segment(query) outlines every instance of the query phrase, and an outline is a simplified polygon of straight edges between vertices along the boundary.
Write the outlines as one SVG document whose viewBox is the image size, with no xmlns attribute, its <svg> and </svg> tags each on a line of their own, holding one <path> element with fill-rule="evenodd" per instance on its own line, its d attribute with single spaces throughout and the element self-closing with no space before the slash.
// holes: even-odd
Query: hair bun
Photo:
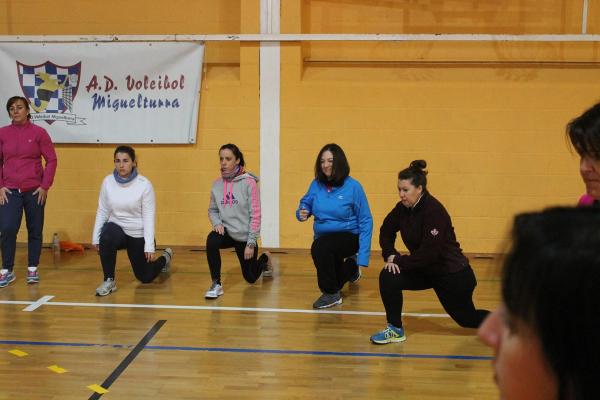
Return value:
<svg viewBox="0 0 600 400">
<path fill-rule="evenodd" d="M 424 170 L 427 166 L 427 162 L 424 160 L 413 160 L 410 164 L 410 168 L 412 168 L 420 170 Z"/>
</svg>

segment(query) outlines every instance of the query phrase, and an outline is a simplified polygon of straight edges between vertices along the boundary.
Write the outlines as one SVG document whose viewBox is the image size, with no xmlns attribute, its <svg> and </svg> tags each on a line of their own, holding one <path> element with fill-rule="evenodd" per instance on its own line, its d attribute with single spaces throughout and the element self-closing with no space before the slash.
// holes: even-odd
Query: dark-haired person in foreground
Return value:
<svg viewBox="0 0 600 400">
<path fill-rule="evenodd" d="M 245 170 L 245 163 L 243 155 L 239 148 L 234 144 L 229 143 L 224 145 L 219 149 L 220 177 L 213 182 L 208 213 L 213 229 L 208 236 L 206 242 L 206 251 L 212 282 L 210 287 L 205 294 L 206 299 L 215 299 L 224 294 L 223 286 L 221 280 L 221 264 L 220 249 L 235 248 L 244 279 L 249 283 L 254 283 L 260 276 L 271 277 L 273 273 L 269 253 L 265 252 L 258 257 L 258 240 L 260 235 L 261 221 L 261 213 L 260 194 L 258 186 L 258 177 Z"/>
<path fill-rule="evenodd" d="M 586 400 L 598 398 L 598 380 L 600 376 L 600 227 L 600 209 L 579 207 L 550 209 L 542 212 L 522 214 L 515 217 L 512 234 L 512 247 L 504 261 L 502 276 L 502 306 L 491 313 L 479 329 L 479 338 L 494 350 L 494 379 L 500 391 L 500 398 L 514 400 Z"/>
<path fill-rule="evenodd" d="M 598 103 L 583 113 L 583 114 L 569 122 L 566 129 L 567 134 L 572 145 L 580 156 L 580 174 L 586 186 L 586 193 L 579 199 L 579 206 L 591 206 L 600 207 L 600 103 Z"/>
<path fill-rule="evenodd" d="M 131 146 L 120 145 L 114 151 L 114 169 L 113 173 L 105 177 L 101 186 L 95 223 L 92 239 L 92 243 L 99 253 L 104 275 L 104 280 L 96 290 L 96 296 L 105 296 L 116 291 L 115 271 L 117 251 L 121 249 L 126 249 L 135 277 L 143 283 L 150 283 L 162 272 L 168 271 L 173 253 L 170 248 L 166 248 L 159 257 L 155 259 L 155 218 L 156 210 L 154 189 L 150 181 L 144 176 L 138 173 L 136 155 L 134 150 Z"/>
<path fill-rule="evenodd" d="M 317 309 L 331 307 L 342 303 L 341 290 L 346 282 L 354 283 L 361 277 L 360 267 L 368 267 L 369 261 L 373 222 L 365 192 L 359 182 L 349 176 L 350 168 L 343 150 L 336 144 L 327 144 L 320 150 L 315 163 L 315 177 L 306 193 L 301 199 L 296 214 L 298 221 L 306 221 L 310 216 L 314 216 L 314 241 L 311 247 L 311 253 L 317 272 L 318 284 L 322 294 L 312 306 Z"/>
<path fill-rule="evenodd" d="M 380 229 L 380 242 L 383 257 L 386 263 L 380 274 L 379 281 L 380 293 L 386 312 L 387 328 L 371 337 L 371 341 L 376 344 L 384 344 L 404 341 L 406 338 L 402 322 L 403 290 L 423 290 L 433 288 L 446 312 L 462 327 L 477 328 L 490 311 L 476 309 L 473 303 L 472 295 L 477 282 L 468 260 L 463 254 L 456 237 L 450 216 L 442 204 L 427 191 L 426 164 L 425 160 L 416 160 L 398 174 L 398 188 L 400 201 L 386 217 Z M 402 255 L 395 249 L 395 242 L 398 231 L 410 254 Z"/>
</svg>

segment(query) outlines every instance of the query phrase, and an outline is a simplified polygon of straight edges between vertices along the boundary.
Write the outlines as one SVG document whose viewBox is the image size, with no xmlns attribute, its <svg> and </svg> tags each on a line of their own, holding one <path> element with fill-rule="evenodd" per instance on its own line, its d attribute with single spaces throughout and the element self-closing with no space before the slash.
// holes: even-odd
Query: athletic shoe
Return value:
<svg viewBox="0 0 600 400">
<path fill-rule="evenodd" d="M 272 277 L 273 275 L 273 267 L 271 261 L 271 254 L 268 252 L 264 252 L 259 259 L 264 257 L 266 260 L 263 259 L 264 266 L 263 273 L 263 277 Z"/>
<path fill-rule="evenodd" d="M 216 282 L 213 282 L 211 286 L 207 292 L 205 294 L 205 298 L 208 299 L 215 299 L 224 294 L 224 291 L 222 285 Z"/>
<path fill-rule="evenodd" d="M 361 269 L 357 264 L 357 256 L 356 254 L 350 257 L 349 257 L 344 260 L 344 263 L 347 268 L 357 268 L 357 271 L 352 278 L 351 277 L 349 283 L 354 283 L 358 281 L 361 277 Z"/>
<path fill-rule="evenodd" d="M 16 279 L 16 277 L 13 271 L 8 271 L 5 273 L 0 273 L 0 288 L 8 286 L 8 285 Z"/>
<path fill-rule="evenodd" d="M 166 262 L 161 271 L 163 273 L 168 273 L 170 270 L 170 266 L 171 260 L 173 256 L 173 252 L 171 248 L 165 248 L 162 254 L 162 255 L 166 260 Z"/>
<path fill-rule="evenodd" d="M 377 344 L 386 344 L 391 343 L 402 342 L 406 340 L 406 337 L 403 328 L 398 328 L 390 324 L 389 323 L 386 329 L 373 335 L 370 339 L 372 343 Z"/>
<path fill-rule="evenodd" d="M 33 284 L 38 283 L 40 279 L 38 270 L 36 269 L 37 270 L 33 271 L 28 270 L 26 280 L 28 284 Z"/>
<path fill-rule="evenodd" d="M 318 309 L 328 308 L 342 303 L 342 299 L 339 291 L 333 294 L 328 294 L 324 293 L 313 303 L 313 308 Z"/>
<path fill-rule="evenodd" d="M 109 278 L 102 282 L 102 283 L 96 290 L 96 296 L 106 296 L 113 292 L 117 290 L 116 284 L 113 278 Z"/>
<path fill-rule="evenodd" d="M 351 256 L 346 258 L 344 261 L 345 262 L 352 262 L 357 265 L 357 254 L 355 254 Z"/>
</svg>

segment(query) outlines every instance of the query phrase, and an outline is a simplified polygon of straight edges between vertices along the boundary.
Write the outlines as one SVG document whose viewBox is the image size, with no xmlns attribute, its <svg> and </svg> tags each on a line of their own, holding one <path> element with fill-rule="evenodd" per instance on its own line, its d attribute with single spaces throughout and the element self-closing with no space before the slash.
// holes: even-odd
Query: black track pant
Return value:
<svg viewBox="0 0 600 400">
<path fill-rule="evenodd" d="M 428 275 L 418 271 L 403 271 L 397 275 L 382 268 L 379 281 L 380 293 L 386 312 L 387 322 L 397 327 L 402 327 L 402 321 L 401 316 L 403 304 L 403 290 L 423 290 L 433 288 L 446 312 L 462 327 L 477 328 L 490 311 L 475 309 L 472 299 L 472 294 L 477 283 L 472 268 L 468 266 L 463 270 L 453 273 L 437 275 Z"/>
<path fill-rule="evenodd" d="M 345 283 L 356 275 L 358 267 L 354 259 L 344 260 L 356 254 L 359 247 L 359 240 L 358 235 L 347 232 L 341 232 L 339 233 L 333 233 L 321 236 L 314 241 L 311 247 L 311 253 L 317 272 L 318 284 L 322 293 L 333 294 L 341 290 Z"/>
<path fill-rule="evenodd" d="M 137 279 L 143 283 L 150 283 L 159 275 L 167 260 L 162 256 L 151 262 L 147 262 L 145 255 L 144 248 L 145 241 L 144 238 L 136 238 L 126 235 L 122 228 L 118 225 L 109 221 L 103 226 L 100 237 L 99 252 L 105 280 L 109 278 L 115 279 L 115 270 L 117 250 L 122 249 L 127 249 L 127 253 L 134 273 Z"/>
<path fill-rule="evenodd" d="M 233 239 L 225 232 L 223 236 L 213 231 L 208 235 L 206 243 L 206 250 L 207 258 L 213 282 L 220 282 L 221 276 L 221 262 L 220 249 L 230 248 L 234 247 L 239 261 L 244 279 L 249 283 L 254 283 L 260 276 L 266 266 L 267 260 L 267 256 L 263 254 L 257 260 L 258 247 L 254 248 L 253 257 L 247 260 L 244 259 L 244 251 L 246 246 L 246 242 L 238 242 Z"/>
</svg>

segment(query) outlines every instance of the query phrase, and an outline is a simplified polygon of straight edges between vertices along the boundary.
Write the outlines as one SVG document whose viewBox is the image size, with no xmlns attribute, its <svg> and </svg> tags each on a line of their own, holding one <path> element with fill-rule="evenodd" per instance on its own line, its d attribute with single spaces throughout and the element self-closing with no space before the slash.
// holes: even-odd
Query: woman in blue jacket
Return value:
<svg viewBox="0 0 600 400">
<path fill-rule="evenodd" d="M 314 216 L 314 240 L 310 250 L 317 272 L 318 284 L 322 294 L 312 306 L 317 309 L 331 307 L 342 303 L 340 291 L 346 282 L 355 283 L 361 276 L 360 267 L 367 267 L 369 262 L 373 222 L 367 199 L 361 184 L 349 176 L 350 168 L 343 150 L 336 144 L 327 144 L 320 150 L 315 163 L 315 178 L 301 201 L 295 215 L 299 221 L 306 221 L 310 216 Z"/>
</svg>

